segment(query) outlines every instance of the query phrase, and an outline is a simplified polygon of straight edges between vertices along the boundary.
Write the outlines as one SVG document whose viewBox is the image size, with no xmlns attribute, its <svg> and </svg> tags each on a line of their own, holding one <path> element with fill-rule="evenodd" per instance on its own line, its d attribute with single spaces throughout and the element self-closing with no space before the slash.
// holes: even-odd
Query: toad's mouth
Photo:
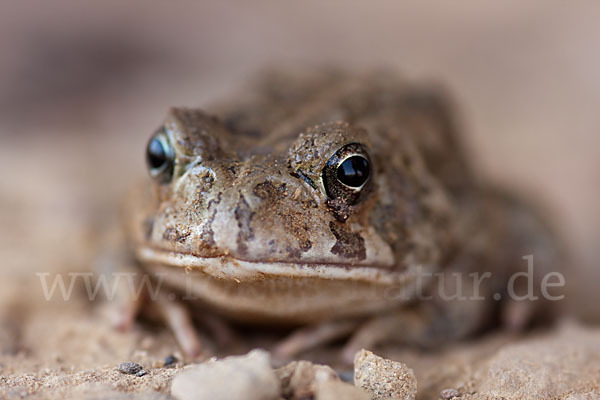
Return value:
<svg viewBox="0 0 600 400">
<path fill-rule="evenodd" d="M 266 260 L 244 260 L 228 255 L 212 257 L 203 257 L 188 253 L 175 252 L 149 247 L 141 247 L 135 252 L 139 261 L 146 264 L 152 264 L 185 269 L 187 271 L 201 271 L 217 278 L 234 280 L 238 282 L 268 279 L 272 277 L 307 278 L 313 278 L 333 280 L 344 280 L 368 282 L 378 284 L 401 284 L 409 280 L 414 280 L 416 274 L 430 270 L 430 268 L 419 266 L 410 266 L 401 268 L 379 265 L 364 265 L 323 262 L 276 261 Z"/>
</svg>

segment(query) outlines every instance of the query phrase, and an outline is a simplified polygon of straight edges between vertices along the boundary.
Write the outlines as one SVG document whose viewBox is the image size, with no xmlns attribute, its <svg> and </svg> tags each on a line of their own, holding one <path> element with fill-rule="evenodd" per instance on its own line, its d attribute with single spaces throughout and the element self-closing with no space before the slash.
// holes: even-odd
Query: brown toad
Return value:
<svg viewBox="0 0 600 400">
<path fill-rule="evenodd" d="M 352 335 L 343 354 L 351 360 L 354 350 L 388 339 L 426 346 L 466 336 L 501 319 L 516 329 L 547 313 L 543 301 L 512 301 L 508 295 L 510 275 L 527 268 L 526 255 L 535 256 L 534 286 L 537 294 L 542 276 L 556 268 L 555 245 L 543 223 L 517 200 L 478 181 L 464 151 L 448 103 L 437 90 L 407 83 L 390 73 L 350 76 L 339 73 L 324 73 L 301 78 L 283 74 L 271 74 L 248 92 L 251 96 L 214 109 L 212 115 L 197 109 L 173 108 L 148 143 L 147 158 L 151 180 L 132 195 L 127 210 L 127 232 L 136 262 L 146 271 L 179 290 L 205 311 L 252 323 L 293 324 L 305 326 L 274 348 L 275 354 L 286 357 L 325 341 Z M 186 353 L 193 354 L 201 350 L 193 326 L 180 306 L 159 295 L 156 302 Z"/>
</svg>

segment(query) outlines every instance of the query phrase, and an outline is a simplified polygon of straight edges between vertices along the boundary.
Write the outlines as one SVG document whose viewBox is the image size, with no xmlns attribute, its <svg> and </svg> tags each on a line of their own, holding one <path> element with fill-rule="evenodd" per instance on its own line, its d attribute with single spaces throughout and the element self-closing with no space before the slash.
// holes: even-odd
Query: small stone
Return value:
<svg viewBox="0 0 600 400">
<path fill-rule="evenodd" d="M 302 193 L 301 189 L 299 188 L 297 188 L 292 195 L 292 200 L 296 201 L 297 200 L 299 199 Z"/>
<path fill-rule="evenodd" d="M 345 370 L 341 371 L 336 371 L 341 380 L 348 383 L 353 383 L 354 375 L 354 371 L 350 370 Z"/>
<path fill-rule="evenodd" d="M 145 370 L 143 369 L 141 370 L 135 374 L 137 377 L 141 377 L 148 374 L 149 373 Z"/>
<path fill-rule="evenodd" d="M 370 352 L 363 349 L 355 355 L 354 364 L 354 382 L 355 386 L 360 387 L 370 394 L 372 400 L 396 399 L 409 400 L 413 400 L 416 398 L 417 384 L 413 371 L 404 364 L 382 358 Z"/>
<path fill-rule="evenodd" d="M 134 375 L 143 370 L 143 368 L 140 364 L 132 362 L 125 362 L 120 364 L 117 368 L 120 373 Z"/>
<path fill-rule="evenodd" d="M 179 360 L 173 355 L 168 355 L 165 359 L 164 363 L 164 367 L 168 367 L 174 365 Z"/>
<path fill-rule="evenodd" d="M 307 361 L 294 361 L 276 370 L 275 373 L 281 383 L 283 396 L 287 399 L 299 399 L 314 398 L 316 389 L 319 384 L 330 381 L 339 381 L 339 378 L 334 370 L 328 366 L 313 364 Z"/>
<path fill-rule="evenodd" d="M 254 350 L 244 356 L 232 356 L 219 360 L 206 362 L 189 367 L 174 378 L 171 387 L 171 395 L 179 400 L 202 400 L 206 399 L 215 400 L 245 399 L 250 400 L 274 400 L 279 398 L 280 392 L 280 382 L 271 367 L 270 355 L 263 350 Z"/>
<path fill-rule="evenodd" d="M 445 400 L 451 400 L 457 398 L 459 398 L 461 394 L 458 390 L 454 389 L 446 389 L 440 392 L 440 399 Z"/>
<path fill-rule="evenodd" d="M 315 400 L 370 400 L 370 396 L 363 390 L 348 383 L 340 381 L 326 381 L 318 384 L 315 393 Z"/>
</svg>

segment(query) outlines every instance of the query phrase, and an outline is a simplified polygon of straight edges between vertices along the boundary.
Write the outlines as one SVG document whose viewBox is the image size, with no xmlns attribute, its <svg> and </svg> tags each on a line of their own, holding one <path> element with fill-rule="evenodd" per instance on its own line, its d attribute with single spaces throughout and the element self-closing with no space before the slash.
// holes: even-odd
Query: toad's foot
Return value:
<svg viewBox="0 0 600 400">
<path fill-rule="evenodd" d="M 138 315 L 143 313 L 164 323 L 172 332 L 186 359 L 193 361 L 203 361 L 214 355 L 210 340 L 199 332 L 195 327 L 189 311 L 185 305 L 177 299 L 174 293 L 168 293 L 163 290 L 157 290 L 153 293 L 149 293 L 148 289 L 141 291 L 138 296 L 133 295 L 126 285 L 119 285 L 116 295 L 115 304 L 116 309 L 112 311 L 112 323 L 115 328 L 121 331 L 129 330 Z M 231 336 L 224 333 L 224 329 L 215 322 L 211 317 L 206 324 L 216 337 L 227 339 Z M 139 275 L 135 274 L 135 279 L 139 280 Z M 204 320 L 202 315 L 200 320 Z"/>
<path fill-rule="evenodd" d="M 160 318 L 169 328 L 173 333 L 186 358 L 195 361 L 203 361 L 213 356 L 214 352 L 211 348 L 209 339 L 201 335 L 194 326 L 190 313 L 186 306 L 179 301 L 175 300 L 165 293 L 160 291 L 153 303 Z"/>
<path fill-rule="evenodd" d="M 378 316 L 369 320 L 365 323 L 357 330 L 353 334 L 342 350 L 340 356 L 342 362 L 347 365 L 353 365 L 355 354 L 362 349 L 367 349 L 372 350 L 374 346 L 383 342 L 387 341 L 391 338 L 401 339 L 402 342 L 413 343 L 419 342 L 419 337 L 423 335 L 425 331 L 424 319 L 416 313 L 408 311 L 398 314 L 390 314 Z"/>
<path fill-rule="evenodd" d="M 317 325 L 313 325 L 299 329 L 280 342 L 272 349 L 272 353 L 275 360 L 284 361 L 288 361 L 300 353 L 318 346 L 349 335 L 356 329 L 360 322 L 356 320 L 336 320 L 325 322 Z"/>
</svg>

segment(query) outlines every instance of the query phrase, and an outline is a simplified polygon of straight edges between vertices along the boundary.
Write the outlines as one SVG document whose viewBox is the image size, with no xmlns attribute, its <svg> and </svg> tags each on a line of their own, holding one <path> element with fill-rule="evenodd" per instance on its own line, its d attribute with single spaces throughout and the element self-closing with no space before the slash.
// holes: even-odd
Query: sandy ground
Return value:
<svg viewBox="0 0 600 400">
<path fill-rule="evenodd" d="M 460 103 L 467 142 L 482 176 L 538 198 L 548 206 L 573 255 L 569 275 L 571 314 L 597 320 L 598 291 L 597 238 L 600 231 L 599 184 L 600 113 L 600 53 L 598 49 L 600 7 L 591 2 L 575 5 L 553 0 L 536 5 L 516 1 L 484 3 L 365 2 L 351 6 L 341 1 L 284 4 L 265 1 L 249 3 L 178 2 L 152 6 L 140 1 L 107 1 L 90 5 L 63 0 L 54 2 L 5 2 L 0 5 L 0 178 L 0 353 L 0 397 L 17 398 L 29 392 L 35 397 L 80 397 L 80 383 L 98 384 L 98 394 L 108 387 L 119 392 L 152 391 L 168 392 L 169 379 L 177 368 L 158 368 L 166 356 L 177 351 L 169 332 L 151 325 L 138 324 L 129 335 L 116 332 L 109 328 L 104 308 L 88 301 L 77 287 L 70 301 L 45 301 L 38 274 L 91 271 L 99 250 L 98 235 L 128 186 L 144 174 L 143 147 L 169 105 L 201 105 L 235 90 L 250 74 L 266 66 L 342 65 L 351 69 L 385 65 L 402 70 L 409 78 L 444 82 Z M 423 398 L 466 376 L 462 373 L 515 339 L 496 334 L 436 355 L 423 356 L 389 349 L 391 356 L 412 365 L 424 386 Z M 114 372 L 114 366 L 131 359 L 151 368 L 150 376 L 137 379 Z"/>
</svg>

